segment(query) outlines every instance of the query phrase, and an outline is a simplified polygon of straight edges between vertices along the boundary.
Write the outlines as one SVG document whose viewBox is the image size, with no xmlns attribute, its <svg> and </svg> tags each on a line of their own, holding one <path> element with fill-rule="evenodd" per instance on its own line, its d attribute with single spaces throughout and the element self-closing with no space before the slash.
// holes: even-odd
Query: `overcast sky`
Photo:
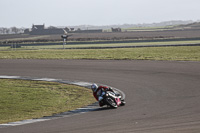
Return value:
<svg viewBox="0 0 200 133">
<path fill-rule="evenodd" d="M 128 24 L 149 23 L 165 21 L 176 20 L 191 20 L 195 21 L 200 20 L 200 0 L 0 0 L 0 27 L 10 27 L 14 26 L 19 27 L 24 27 L 28 28 L 32 26 L 32 24 L 45 24 L 45 26 L 63 26 L 86 25 L 100 25 L 123 24 Z"/>
</svg>

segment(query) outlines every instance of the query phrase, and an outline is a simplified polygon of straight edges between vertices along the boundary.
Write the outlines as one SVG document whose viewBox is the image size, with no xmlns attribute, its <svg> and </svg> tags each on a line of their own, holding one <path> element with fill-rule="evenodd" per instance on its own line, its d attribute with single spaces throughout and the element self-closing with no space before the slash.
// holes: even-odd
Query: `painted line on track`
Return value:
<svg viewBox="0 0 200 133">
<path fill-rule="evenodd" d="M 15 126 L 27 124 L 38 122 L 46 121 L 49 120 L 56 119 L 64 117 L 69 117 L 71 116 L 80 114 L 92 111 L 95 111 L 101 109 L 98 105 L 98 102 L 97 102 L 90 105 L 86 106 L 82 108 L 78 108 L 78 109 L 53 115 L 54 116 L 46 116 L 41 118 L 33 119 L 24 120 L 15 122 L 11 122 L 4 124 L 0 124 L 0 128 L 3 128 L 11 126 Z M 47 78 L 35 78 L 31 77 L 13 76 L 1 76 L 0 74 L 0 79 L 19 79 L 24 80 L 41 81 L 56 82 L 61 83 L 75 85 L 83 87 L 90 89 L 92 83 L 80 81 L 73 81 L 57 79 Z M 123 99 L 125 99 L 125 94 L 120 90 L 112 87 L 114 90 L 118 92 L 122 95 Z"/>
</svg>

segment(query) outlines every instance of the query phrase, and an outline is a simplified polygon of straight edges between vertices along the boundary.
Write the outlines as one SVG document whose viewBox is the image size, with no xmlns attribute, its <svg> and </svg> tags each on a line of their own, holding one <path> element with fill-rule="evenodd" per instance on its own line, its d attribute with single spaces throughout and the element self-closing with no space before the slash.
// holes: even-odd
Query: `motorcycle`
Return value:
<svg viewBox="0 0 200 133">
<path fill-rule="evenodd" d="M 109 106 L 113 108 L 116 108 L 120 106 L 124 106 L 125 104 L 124 100 L 121 99 L 121 95 L 119 94 L 117 94 L 111 91 L 105 91 L 107 92 L 103 91 L 102 93 L 102 97 L 101 97 L 105 105 Z"/>
</svg>

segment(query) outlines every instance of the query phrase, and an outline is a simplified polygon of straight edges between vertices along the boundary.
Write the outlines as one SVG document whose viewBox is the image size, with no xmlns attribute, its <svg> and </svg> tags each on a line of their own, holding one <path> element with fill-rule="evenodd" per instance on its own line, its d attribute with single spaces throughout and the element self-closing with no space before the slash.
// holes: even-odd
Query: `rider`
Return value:
<svg viewBox="0 0 200 133">
<path fill-rule="evenodd" d="M 99 106 L 103 107 L 101 106 L 105 105 L 103 101 L 102 93 L 102 89 L 104 91 L 111 91 L 115 93 L 112 88 L 104 86 L 99 86 L 96 84 L 92 84 L 91 88 L 93 92 L 93 96 L 95 97 L 98 102 L 99 100 Z"/>
</svg>

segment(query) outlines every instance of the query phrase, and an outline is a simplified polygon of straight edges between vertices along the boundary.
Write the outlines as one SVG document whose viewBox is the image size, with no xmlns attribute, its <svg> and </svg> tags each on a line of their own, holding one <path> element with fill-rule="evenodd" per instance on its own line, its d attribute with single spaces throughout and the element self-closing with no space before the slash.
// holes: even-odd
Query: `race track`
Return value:
<svg viewBox="0 0 200 133">
<path fill-rule="evenodd" d="M 99 83 L 115 87 L 122 90 L 126 95 L 126 106 L 116 109 L 100 110 L 53 120 L 29 124 L 4 128 L 0 128 L 0 133 L 79 133 L 77 132 L 86 133 L 102 132 L 109 133 L 155 133 L 200 133 L 200 62 L 187 62 L 165 61 L 127 61 L 113 60 L 109 61 L 103 60 L 27 60 L 0 60 L 0 75 L 17 76 L 25 76 L 43 78 L 52 78 L 75 81 L 75 80 Z"/>
</svg>

